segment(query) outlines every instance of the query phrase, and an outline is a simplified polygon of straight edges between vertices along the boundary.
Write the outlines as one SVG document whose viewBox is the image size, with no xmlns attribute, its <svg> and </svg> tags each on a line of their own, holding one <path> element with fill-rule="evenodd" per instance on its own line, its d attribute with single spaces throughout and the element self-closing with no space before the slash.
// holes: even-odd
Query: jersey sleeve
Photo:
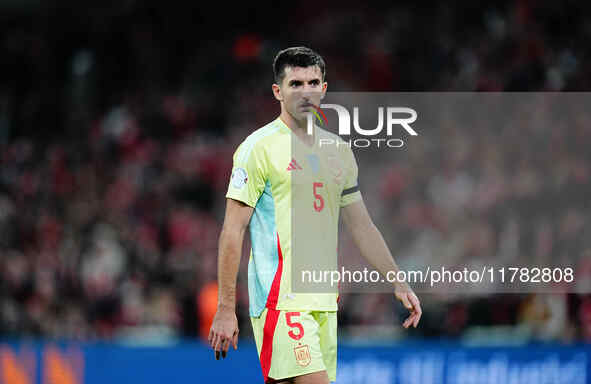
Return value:
<svg viewBox="0 0 591 384">
<path fill-rule="evenodd" d="M 343 207 L 350 204 L 362 199 L 358 184 L 358 166 L 351 148 L 346 147 L 346 152 L 344 153 L 346 168 L 346 174 L 344 186 L 343 190 L 341 194 L 340 202 L 340 206 Z"/>
<path fill-rule="evenodd" d="M 256 144 L 254 147 L 246 145 L 244 141 L 238 148 L 234 154 L 233 159 L 233 166 L 227 193 L 225 197 L 240 201 L 254 208 L 265 187 L 266 179 L 266 166 L 265 157 L 261 147 Z"/>
</svg>

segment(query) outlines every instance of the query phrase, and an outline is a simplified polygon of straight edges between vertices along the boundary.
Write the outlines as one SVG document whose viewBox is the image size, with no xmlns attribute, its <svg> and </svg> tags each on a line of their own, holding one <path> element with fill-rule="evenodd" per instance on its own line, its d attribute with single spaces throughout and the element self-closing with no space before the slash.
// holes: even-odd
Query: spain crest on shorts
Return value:
<svg viewBox="0 0 591 384">
<path fill-rule="evenodd" d="M 311 358 L 308 345 L 300 345 L 296 347 L 295 346 L 294 350 L 296 361 L 300 366 L 304 366 L 304 367 L 310 364 L 311 360 Z"/>
</svg>

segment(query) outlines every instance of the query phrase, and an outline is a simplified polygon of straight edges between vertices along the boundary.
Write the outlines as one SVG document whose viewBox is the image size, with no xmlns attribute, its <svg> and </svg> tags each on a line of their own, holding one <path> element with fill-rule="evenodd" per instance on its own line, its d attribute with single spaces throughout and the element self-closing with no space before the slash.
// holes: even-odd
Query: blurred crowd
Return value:
<svg viewBox="0 0 591 384">
<path fill-rule="evenodd" d="M 236 5 L 237 9 L 199 9 L 197 5 L 172 6 L 131 0 L 109 5 L 83 6 L 72 2 L 5 9 L 0 18 L 0 334 L 4 336 L 35 336 L 83 339 L 141 337 L 205 337 L 216 306 L 217 239 L 221 228 L 232 155 L 238 144 L 252 131 L 279 115 L 279 107 L 271 93 L 271 61 L 278 50 L 293 45 L 308 45 L 325 57 L 330 90 L 347 91 L 581 91 L 591 90 L 588 6 L 565 2 L 502 1 L 429 8 L 403 2 L 360 12 L 353 3 L 315 4 L 314 13 L 285 4 L 261 13 L 248 5 Z M 519 136 L 509 128 L 497 131 L 441 131 L 386 160 L 370 175 L 362 170 L 373 159 L 360 155 L 360 184 L 370 211 L 401 264 L 411 267 L 431 262 L 438 256 L 456 260 L 518 257 L 542 265 L 574 264 L 583 282 L 591 276 L 591 211 L 587 202 L 591 192 L 591 124 L 580 119 L 571 126 Z M 424 295 L 425 318 L 412 336 L 461 337 L 483 325 L 524 329 L 530 339 L 591 342 L 591 295 L 533 293 L 464 297 Z M 344 329 L 396 325 L 404 314 L 389 294 L 343 294 L 339 316 Z M 246 281 L 247 240 L 238 281 L 238 310 L 242 335 L 249 335 Z"/>
</svg>

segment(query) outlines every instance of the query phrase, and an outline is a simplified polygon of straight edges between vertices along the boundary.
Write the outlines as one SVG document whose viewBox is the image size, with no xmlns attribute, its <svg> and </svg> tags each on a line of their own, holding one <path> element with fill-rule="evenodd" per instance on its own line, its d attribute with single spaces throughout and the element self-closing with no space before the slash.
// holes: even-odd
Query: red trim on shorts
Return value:
<svg viewBox="0 0 591 384">
<path fill-rule="evenodd" d="M 283 258 L 278 233 L 277 235 L 278 261 L 278 266 L 269 293 L 266 305 L 267 309 L 267 315 L 265 321 L 263 333 L 263 339 L 260 356 L 261 367 L 265 383 L 275 383 L 274 379 L 268 377 L 271 365 L 274 335 L 280 312 L 275 309 L 278 301 L 283 265 Z"/>
<path fill-rule="evenodd" d="M 260 359 L 263 377 L 266 383 L 272 383 L 276 381 L 268 376 L 271 365 L 273 346 L 273 339 L 280 311 L 274 309 L 268 308 L 263 331 L 263 340 L 261 350 Z"/>
<path fill-rule="evenodd" d="M 278 261 L 278 266 L 269 292 L 268 299 L 266 305 L 267 308 L 275 309 L 278 301 L 281 280 L 282 274 L 283 260 L 281 248 L 278 233 L 277 234 Z"/>
</svg>

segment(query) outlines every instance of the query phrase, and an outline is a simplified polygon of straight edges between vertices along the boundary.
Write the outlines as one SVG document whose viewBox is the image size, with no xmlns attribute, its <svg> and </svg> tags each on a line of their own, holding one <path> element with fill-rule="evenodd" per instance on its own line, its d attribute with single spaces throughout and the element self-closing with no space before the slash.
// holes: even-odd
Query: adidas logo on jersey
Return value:
<svg viewBox="0 0 591 384">
<path fill-rule="evenodd" d="M 287 168 L 287 171 L 297 170 L 301 170 L 302 168 L 296 161 L 293 157 Z"/>
</svg>

